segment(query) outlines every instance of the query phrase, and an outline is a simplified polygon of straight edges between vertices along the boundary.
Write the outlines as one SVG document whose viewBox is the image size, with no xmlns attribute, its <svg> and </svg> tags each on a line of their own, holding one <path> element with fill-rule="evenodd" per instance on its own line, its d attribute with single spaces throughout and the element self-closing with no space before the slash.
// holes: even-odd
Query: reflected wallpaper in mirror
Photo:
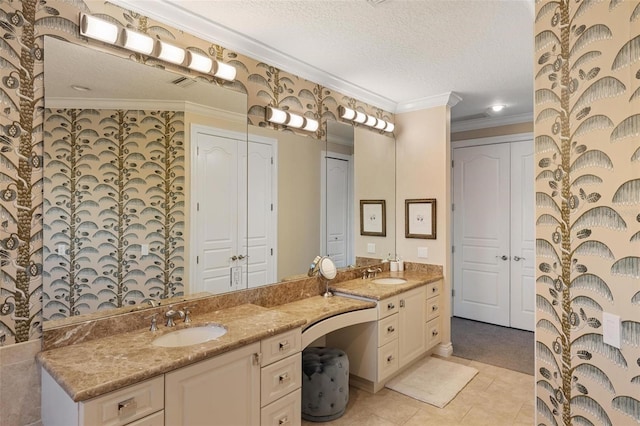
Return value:
<svg viewBox="0 0 640 426">
<path fill-rule="evenodd" d="M 58 319 L 106 309 L 118 308 L 185 295 L 189 290 L 185 286 L 185 229 L 187 189 L 185 159 L 187 143 L 185 110 L 217 108 L 222 98 L 236 97 L 229 104 L 235 114 L 244 114 L 247 96 L 161 70 L 47 37 L 45 114 L 44 187 L 44 268 L 43 315 L 45 319 Z M 241 115 L 239 120 L 246 129 L 246 116 Z"/>
</svg>

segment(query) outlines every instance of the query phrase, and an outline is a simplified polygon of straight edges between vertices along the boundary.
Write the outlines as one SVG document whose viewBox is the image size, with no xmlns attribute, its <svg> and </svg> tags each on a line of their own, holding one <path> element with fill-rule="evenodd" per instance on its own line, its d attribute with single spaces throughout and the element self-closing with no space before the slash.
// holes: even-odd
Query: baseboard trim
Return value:
<svg viewBox="0 0 640 426">
<path fill-rule="evenodd" d="M 434 353 L 442 357 L 449 357 L 453 355 L 453 346 L 452 342 L 448 342 L 446 343 L 442 343 L 435 349 Z"/>
</svg>

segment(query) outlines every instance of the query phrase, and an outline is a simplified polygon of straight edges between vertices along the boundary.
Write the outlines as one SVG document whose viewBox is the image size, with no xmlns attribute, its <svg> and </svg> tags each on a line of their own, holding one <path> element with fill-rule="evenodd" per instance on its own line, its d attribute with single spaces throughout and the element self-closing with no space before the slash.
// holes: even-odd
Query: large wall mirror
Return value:
<svg viewBox="0 0 640 426">
<path fill-rule="evenodd" d="M 45 84 L 44 266 L 43 315 L 47 321 L 101 312 L 106 315 L 179 298 L 241 290 L 303 276 L 316 254 L 331 255 L 339 267 L 347 268 L 363 258 L 382 259 L 395 252 L 394 217 L 395 194 L 394 139 L 331 120 L 327 122 L 327 141 L 247 124 L 247 95 L 196 78 L 146 65 L 86 47 L 46 37 Z M 386 236 L 359 236 L 359 199 L 386 199 Z"/>
</svg>

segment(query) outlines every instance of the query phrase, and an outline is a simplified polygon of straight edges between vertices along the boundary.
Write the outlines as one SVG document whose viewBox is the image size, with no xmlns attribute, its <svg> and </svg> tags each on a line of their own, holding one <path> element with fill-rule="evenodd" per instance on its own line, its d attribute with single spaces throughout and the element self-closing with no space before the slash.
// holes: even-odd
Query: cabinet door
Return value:
<svg viewBox="0 0 640 426">
<path fill-rule="evenodd" d="M 214 426 L 247 426 L 259 424 L 260 420 L 260 367 L 255 361 L 254 354 L 259 353 L 260 343 L 250 345 L 216 357 L 175 371 L 165 375 L 165 424 L 175 426 L 209 425 Z"/>
<path fill-rule="evenodd" d="M 426 295 L 426 290 L 425 286 L 400 294 L 399 321 L 399 358 L 400 368 L 415 359 L 426 351 L 425 333 L 426 321 L 425 303 Z"/>
</svg>

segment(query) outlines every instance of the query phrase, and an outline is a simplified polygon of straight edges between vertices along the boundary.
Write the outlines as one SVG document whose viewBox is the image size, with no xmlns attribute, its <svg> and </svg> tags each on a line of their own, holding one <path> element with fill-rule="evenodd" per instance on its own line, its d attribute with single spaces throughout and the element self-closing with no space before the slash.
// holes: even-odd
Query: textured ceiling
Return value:
<svg viewBox="0 0 640 426">
<path fill-rule="evenodd" d="M 135 10 L 243 54 L 263 61 L 371 104 L 394 112 L 427 105 L 447 92 L 453 92 L 464 99 L 452 109 L 452 120 L 457 121 L 485 115 L 488 107 L 495 103 L 508 105 L 503 115 L 527 117 L 533 112 L 533 0 L 387 0 L 375 6 L 364 0 L 114 0 L 116 4 Z"/>
</svg>

